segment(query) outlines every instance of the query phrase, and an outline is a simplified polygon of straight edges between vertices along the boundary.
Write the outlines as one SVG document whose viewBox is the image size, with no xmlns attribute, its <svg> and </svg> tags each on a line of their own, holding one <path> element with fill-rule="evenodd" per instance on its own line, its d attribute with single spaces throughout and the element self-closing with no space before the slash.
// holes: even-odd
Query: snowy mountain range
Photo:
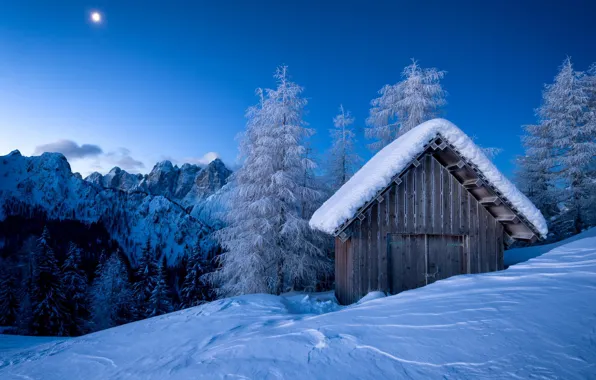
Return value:
<svg viewBox="0 0 596 380">
<path fill-rule="evenodd" d="M 179 167 L 174 165 L 168 160 L 157 163 L 148 175 L 131 174 L 117 167 L 113 168 L 109 173 L 105 175 L 95 172 L 88 176 L 85 180 L 103 188 L 109 188 L 132 192 L 138 191 L 156 196 L 162 196 L 181 205 L 191 213 L 194 209 L 224 186 L 231 172 L 220 159 L 216 159 L 204 167 L 187 163 Z"/>
<path fill-rule="evenodd" d="M 45 213 L 49 219 L 73 219 L 87 223 L 100 222 L 127 253 L 133 262 L 147 240 L 166 254 L 170 262 L 174 262 L 186 249 L 199 243 L 207 254 L 216 247 L 209 236 L 213 229 L 210 222 L 199 216 L 203 203 L 222 188 L 231 172 L 219 158 L 204 167 L 188 164 L 178 167 L 167 161 L 159 162 L 148 175 L 131 174 L 117 167 L 105 175 L 94 173 L 84 179 L 77 173 L 73 173 L 67 159 L 61 153 L 45 153 L 40 156 L 24 157 L 17 150 L 5 156 L 0 156 L 0 222 L 10 215 L 30 214 L 36 211 Z"/>
</svg>

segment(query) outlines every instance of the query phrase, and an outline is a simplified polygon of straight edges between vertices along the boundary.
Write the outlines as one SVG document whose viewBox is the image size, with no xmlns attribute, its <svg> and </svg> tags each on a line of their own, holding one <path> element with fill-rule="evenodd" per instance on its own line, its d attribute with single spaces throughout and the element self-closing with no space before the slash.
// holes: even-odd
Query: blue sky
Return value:
<svg viewBox="0 0 596 380">
<path fill-rule="evenodd" d="M 534 109 L 539 106 L 543 84 L 551 81 L 564 57 L 570 55 L 577 69 L 583 70 L 596 59 L 595 2 L 586 0 L 552 1 L 342 1 L 148 1 L 20 0 L 1 3 L 0 13 L 0 155 L 17 148 L 29 156 L 47 145 L 68 150 L 73 169 L 86 173 L 95 170 L 106 172 L 115 164 L 132 171 L 148 172 L 154 163 L 167 157 L 179 163 L 187 161 L 200 162 L 208 152 L 216 152 L 226 163 L 234 164 L 237 152 L 236 134 L 244 129 L 244 110 L 255 102 L 254 88 L 274 86 L 272 75 L 277 65 L 288 64 L 293 79 L 304 87 L 309 103 L 306 119 L 317 132 L 311 144 L 322 154 L 329 146 L 328 131 L 340 102 L 356 116 L 356 125 L 363 128 L 371 100 L 384 84 L 398 82 L 402 68 L 414 57 L 424 67 L 433 66 L 448 72 L 443 84 L 449 95 L 445 116 L 482 144 L 505 149 L 494 161 L 509 176 L 513 171 L 513 158 L 522 151 L 519 140 L 521 125 L 534 122 Z M 102 25 L 91 24 L 88 14 L 96 8 L 105 16 Z M 360 130 L 363 157 L 370 157 Z"/>
</svg>

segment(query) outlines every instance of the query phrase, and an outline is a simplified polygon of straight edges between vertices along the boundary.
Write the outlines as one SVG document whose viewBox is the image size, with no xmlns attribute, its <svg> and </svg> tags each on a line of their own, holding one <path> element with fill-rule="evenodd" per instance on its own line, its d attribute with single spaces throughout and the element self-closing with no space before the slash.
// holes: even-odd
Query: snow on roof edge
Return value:
<svg viewBox="0 0 596 380">
<path fill-rule="evenodd" d="M 345 222 L 354 216 L 358 210 L 374 197 L 378 192 L 388 186 L 394 176 L 404 169 L 415 157 L 423 151 L 426 144 L 439 133 L 460 152 L 462 156 L 476 165 L 488 180 L 535 228 L 544 239 L 548 232 L 547 224 L 541 213 L 530 200 L 505 177 L 486 156 L 482 151 L 465 133 L 452 123 L 444 119 L 432 119 L 421 124 L 398 138 L 375 155 L 314 213 L 308 224 L 313 228 L 331 234 Z"/>
</svg>

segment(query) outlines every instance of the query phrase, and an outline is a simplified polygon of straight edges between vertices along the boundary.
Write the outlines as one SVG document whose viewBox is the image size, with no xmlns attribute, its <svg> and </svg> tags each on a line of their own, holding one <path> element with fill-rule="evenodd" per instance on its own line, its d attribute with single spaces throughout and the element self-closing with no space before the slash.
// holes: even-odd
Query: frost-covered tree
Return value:
<svg viewBox="0 0 596 380">
<path fill-rule="evenodd" d="M 344 110 L 344 106 L 340 104 L 339 113 L 333 120 L 334 124 L 334 128 L 330 129 L 332 144 L 329 154 L 329 158 L 327 171 L 332 191 L 336 191 L 340 187 L 354 174 L 361 159 L 357 154 L 355 150 L 355 133 L 352 127 L 354 120 L 349 111 Z"/>
<path fill-rule="evenodd" d="M 590 201 L 590 195 L 593 194 L 595 181 L 594 170 L 596 150 L 596 125 L 593 121 L 593 109 L 590 105 L 590 91 L 586 83 L 585 74 L 574 70 L 570 59 L 566 58 L 563 63 L 553 83 L 545 86 L 542 105 L 537 110 L 539 124 L 525 126 L 526 134 L 523 138 L 526 154 L 520 161 L 518 177 L 522 183 L 522 188 L 551 222 L 551 231 L 559 237 L 579 232 L 586 227 L 593 206 Z"/>
<path fill-rule="evenodd" d="M 596 63 L 593 63 L 584 77 L 582 83 L 588 99 L 588 118 L 589 128 L 593 129 L 596 124 Z M 589 227 L 590 226 L 596 226 L 596 189 L 593 188 L 588 198 L 588 203 L 590 207 L 586 214 Z M 596 185 L 596 160 L 593 158 L 586 173 L 591 180 L 593 185 Z"/>
<path fill-rule="evenodd" d="M 112 327 L 130 321 L 130 310 L 133 299 L 133 293 L 131 289 L 125 264 L 122 261 L 117 253 L 110 256 L 107 260 L 99 265 L 96 271 L 96 277 L 91 287 L 91 318 L 93 330 L 100 330 Z"/>
<path fill-rule="evenodd" d="M 155 286 L 153 287 L 149 301 L 148 316 L 151 317 L 160 315 L 171 312 L 173 310 L 171 300 L 168 293 L 166 273 L 167 266 L 166 262 L 165 255 L 158 268 Z"/>
<path fill-rule="evenodd" d="M 0 260 L 0 326 L 11 326 L 15 325 L 19 311 L 19 295 L 20 289 L 18 279 L 15 270 L 15 264 L 8 262 L 8 260 Z"/>
<path fill-rule="evenodd" d="M 149 301 L 153 290 L 157 281 L 158 267 L 157 259 L 153 250 L 149 238 L 142 250 L 141 255 L 136 273 L 136 281 L 134 286 L 135 298 L 135 312 L 138 319 L 146 318 L 151 312 L 149 305 Z"/>
<path fill-rule="evenodd" d="M 553 175 L 547 160 L 541 159 L 539 154 L 535 153 L 537 149 L 530 146 L 524 137 L 524 144 L 526 148 L 526 155 L 517 158 L 517 167 L 515 173 L 516 182 L 519 188 L 534 204 L 542 213 L 548 221 L 558 214 L 557 199 L 557 192 L 552 180 Z M 537 126 L 526 126 L 527 131 Z"/>
<path fill-rule="evenodd" d="M 320 257 L 320 263 L 324 262 L 324 251 L 310 242 L 308 219 L 304 218 L 301 208 L 305 200 L 315 200 L 319 195 L 319 191 L 305 184 L 304 173 L 316 164 L 306 157 L 304 142 L 313 132 L 302 119 L 306 100 L 301 96 L 303 89 L 288 79 L 287 67 L 281 66 L 275 73 L 277 88 L 258 92 L 261 96 L 260 104 L 247 110 L 247 129 L 240 146 L 241 156 L 245 164 L 233 175 L 230 191 L 226 227 L 215 234 L 225 251 L 219 258 L 221 267 L 208 278 L 216 284 L 218 295 L 230 295 L 265 292 L 278 294 L 294 285 L 299 274 L 293 266 L 305 248 L 310 250 L 309 258 Z M 315 271 L 321 268 L 314 259 L 307 269 Z"/>
<path fill-rule="evenodd" d="M 553 133 L 556 158 L 556 175 L 562 181 L 561 200 L 565 207 L 565 215 L 563 219 L 566 223 L 563 228 L 573 233 L 578 233 L 587 226 L 586 213 L 593 205 L 588 204 L 588 197 L 594 190 L 594 182 L 593 167 L 596 154 L 596 127 L 589 108 L 589 95 L 582 81 L 584 73 L 574 71 L 570 58 L 566 58 L 552 85 L 547 86 L 545 92 L 545 102 L 540 111 L 543 122 L 550 126 Z"/>
<path fill-rule="evenodd" d="M 202 263 L 202 252 L 198 243 L 195 248 L 189 251 L 186 264 L 187 271 L 180 293 L 181 307 L 184 308 L 194 307 L 206 302 L 208 298 L 208 289 L 207 285 L 202 277 L 205 274 Z"/>
<path fill-rule="evenodd" d="M 393 85 L 385 85 L 379 92 L 380 96 L 372 100 L 370 114 L 366 122 L 369 127 L 365 129 L 366 138 L 377 140 L 368 145 L 372 151 L 378 151 L 393 141 L 400 135 L 407 132 L 421 123 L 437 116 L 439 111 L 446 103 L 445 99 L 446 93 L 439 82 L 447 73 L 434 68 L 425 69 L 420 67 L 413 58 L 412 63 L 402 71 L 402 81 Z"/>
<path fill-rule="evenodd" d="M 87 277 L 81 265 L 81 250 L 73 243 L 70 241 L 65 261 L 62 268 L 65 294 L 68 301 L 67 305 L 70 315 L 72 324 L 69 327 L 70 335 L 80 335 L 85 333 L 88 324 L 89 308 L 87 296 L 88 292 L 88 282 Z"/>
<path fill-rule="evenodd" d="M 596 117 L 595 112 L 596 114 L 596 63 L 593 63 L 589 68 L 586 75 L 582 78 L 582 84 L 588 98 L 588 102 L 589 110 L 591 113 L 590 117 Z"/>
<path fill-rule="evenodd" d="M 32 309 L 32 313 L 31 328 L 34 335 L 56 335 L 61 336 L 69 334 L 67 328 L 70 322 L 64 290 L 64 286 L 61 273 L 56 259 L 53 250 L 50 246 L 50 237 L 48 229 L 44 228 L 42 235 L 38 240 L 37 248 L 35 252 L 33 272 L 30 293 Z"/>
</svg>

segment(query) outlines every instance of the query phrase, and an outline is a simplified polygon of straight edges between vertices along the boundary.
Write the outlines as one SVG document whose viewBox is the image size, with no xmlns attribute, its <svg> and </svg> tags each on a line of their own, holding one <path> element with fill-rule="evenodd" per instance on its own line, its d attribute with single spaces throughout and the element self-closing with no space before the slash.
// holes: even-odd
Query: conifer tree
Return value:
<svg viewBox="0 0 596 380">
<path fill-rule="evenodd" d="M 119 257 L 118 253 L 114 253 L 104 262 L 99 264 L 96 273 L 96 277 L 91 287 L 91 317 L 92 329 L 96 331 L 112 327 L 127 322 L 131 320 L 130 310 L 133 299 L 133 293 L 131 289 L 127 271 L 125 265 Z"/>
<path fill-rule="evenodd" d="M 522 139 L 527 153 L 520 161 L 519 177 L 522 184 L 522 188 L 540 209 L 550 222 L 550 229 L 558 238 L 571 234 L 578 233 L 589 224 L 589 220 L 594 208 L 591 197 L 595 189 L 595 179 L 594 172 L 596 152 L 596 124 L 593 117 L 594 113 L 590 100 L 592 95 L 589 76 L 574 70 L 570 59 L 566 57 L 553 83 L 545 86 L 542 105 L 537 109 L 538 125 L 525 126 L 526 134 Z"/>
<path fill-rule="evenodd" d="M 368 146 L 373 151 L 378 151 L 390 143 L 402 134 L 407 132 L 421 123 L 437 116 L 438 112 L 446 103 L 445 98 L 446 94 L 440 83 L 446 72 L 440 71 L 435 68 L 425 69 L 421 68 L 413 58 L 412 63 L 403 69 L 402 76 L 403 80 L 397 84 L 384 86 L 379 92 L 380 96 L 371 102 L 372 107 L 367 122 L 369 128 L 365 129 L 366 137 L 376 140 Z"/>
<path fill-rule="evenodd" d="M 593 123 L 589 110 L 589 96 L 582 82 L 584 73 L 576 72 L 573 68 L 570 57 L 564 61 L 559 73 L 555 78 L 555 82 L 546 89 L 546 96 L 549 100 L 544 110 L 544 119 L 551 123 L 554 134 L 554 145 L 557 155 L 557 170 L 564 184 L 562 200 L 566 207 L 566 214 L 565 218 L 572 233 L 580 233 L 587 225 L 586 212 L 593 206 L 588 204 L 588 196 L 594 189 L 594 180 L 591 171 L 596 153 L 596 123 Z"/>
<path fill-rule="evenodd" d="M 167 266 L 165 256 L 164 256 L 158 268 L 155 286 L 152 290 L 149 302 L 149 317 L 161 315 L 172 311 L 172 304 L 168 292 L 166 273 Z"/>
<path fill-rule="evenodd" d="M 135 298 L 135 310 L 136 318 L 139 319 L 146 318 L 151 313 L 150 306 L 149 307 L 151 294 L 156 284 L 158 268 L 157 261 L 149 239 L 148 239 L 142 251 L 139 261 L 139 265 L 136 271 L 136 281 L 134 286 Z"/>
<path fill-rule="evenodd" d="M 316 164 L 306 157 L 304 141 L 314 132 L 306 127 L 302 118 L 306 100 L 301 96 L 303 89 L 288 79 L 287 67 L 283 66 L 276 71 L 277 88 L 259 92 L 261 99 L 260 105 L 249 108 L 247 114 L 248 120 L 246 133 L 240 147 L 244 165 L 232 177 L 226 225 L 216 236 L 225 251 L 219 258 L 221 267 L 208 277 L 216 285 L 218 294 L 223 296 L 261 292 L 278 294 L 293 286 L 295 272 L 290 267 L 302 253 L 299 249 L 307 246 L 320 260 L 315 260 L 308 270 L 318 270 L 324 267 L 324 251 L 303 238 L 309 233 L 308 220 L 303 217 L 301 206 L 305 199 L 317 199 L 319 190 L 304 185 L 304 172 Z"/>
<path fill-rule="evenodd" d="M 202 277 L 205 273 L 202 265 L 202 252 L 198 243 L 195 248 L 189 251 L 186 264 L 187 272 L 180 292 L 181 304 L 181 308 L 187 308 L 197 306 L 205 302 L 208 298 L 208 289 L 205 282 Z"/>
<path fill-rule="evenodd" d="M 344 110 L 344 106 L 340 104 L 339 113 L 334 119 L 334 128 L 330 130 L 332 141 L 332 146 L 329 153 L 328 175 L 331 185 L 331 190 L 335 191 L 345 183 L 354 174 L 361 159 L 355 152 L 355 134 L 351 126 L 355 122 L 349 111 Z"/>
<path fill-rule="evenodd" d="M 34 258 L 34 266 L 31 284 L 32 326 L 32 333 L 36 335 L 47 335 L 60 336 L 68 334 L 67 327 L 70 323 L 62 279 L 62 276 L 56 259 L 53 250 L 50 246 L 50 236 L 47 228 L 44 228 L 42 235 L 38 240 L 38 243 Z"/>
<path fill-rule="evenodd" d="M 68 301 L 68 311 L 69 309 L 72 325 L 69 327 L 70 335 L 80 335 L 84 333 L 88 324 L 89 308 L 87 297 L 88 290 L 87 288 L 88 284 L 87 277 L 81 266 L 81 251 L 74 243 L 70 242 L 66 258 L 62 268 L 66 296 Z"/>
</svg>

